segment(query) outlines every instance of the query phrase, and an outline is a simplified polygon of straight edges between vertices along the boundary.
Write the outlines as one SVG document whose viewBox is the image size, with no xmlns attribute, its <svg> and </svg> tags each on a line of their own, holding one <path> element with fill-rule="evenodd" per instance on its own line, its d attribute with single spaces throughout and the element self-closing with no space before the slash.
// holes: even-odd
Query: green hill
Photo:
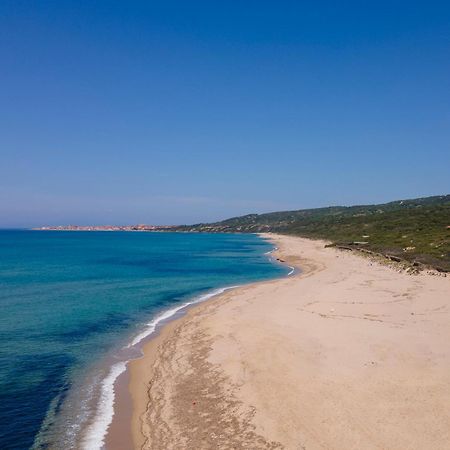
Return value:
<svg viewBox="0 0 450 450">
<path fill-rule="evenodd" d="M 364 248 L 387 255 L 392 255 L 413 262 L 419 262 L 450 272 L 450 195 L 397 201 L 376 205 L 361 205 L 348 207 L 338 206 L 261 214 L 251 214 L 214 223 L 177 227 L 181 231 L 216 232 L 273 232 L 315 238 L 327 239 L 338 245 L 344 245 L 354 248 Z"/>
</svg>

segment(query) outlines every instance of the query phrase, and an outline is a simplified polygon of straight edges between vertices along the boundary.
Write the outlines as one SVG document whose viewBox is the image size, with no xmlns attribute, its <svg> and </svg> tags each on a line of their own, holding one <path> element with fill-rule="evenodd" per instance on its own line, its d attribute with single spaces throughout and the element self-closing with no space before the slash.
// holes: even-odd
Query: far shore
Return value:
<svg viewBox="0 0 450 450">
<path fill-rule="evenodd" d="M 301 268 L 301 272 L 290 277 L 241 287 L 190 308 L 186 315 L 165 325 L 144 347 L 144 357 L 129 363 L 129 388 L 132 403 L 131 420 L 132 448 L 157 450 L 180 449 L 334 449 L 338 450 L 365 449 L 450 449 L 450 291 L 450 278 L 427 274 L 407 275 L 358 255 L 324 247 L 325 243 L 296 237 L 267 235 L 278 248 L 276 256 L 292 266 Z M 121 422 L 111 433 L 129 429 L 129 424 Z M 108 448 L 114 449 L 113 440 L 108 440 Z"/>
</svg>

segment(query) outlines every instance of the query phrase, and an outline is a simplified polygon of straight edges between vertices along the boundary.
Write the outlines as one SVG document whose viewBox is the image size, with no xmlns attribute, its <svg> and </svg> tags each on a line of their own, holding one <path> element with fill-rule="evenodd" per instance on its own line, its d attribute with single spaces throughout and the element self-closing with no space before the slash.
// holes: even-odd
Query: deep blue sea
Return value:
<svg viewBox="0 0 450 450">
<path fill-rule="evenodd" d="M 17 231 L 0 231 L 0 449 L 50 448 L 64 449 L 101 446 L 101 429 L 107 426 L 112 392 L 108 391 L 126 359 L 136 351 L 132 345 L 154 328 L 152 321 L 163 313 L 222 288 L 285 275 L 290 270 L 270 260 L 267 254 L 273 246 L 256 235 L 116 232 Z M 88 429 L 91 434 L 90 444 L 81 444 Z"/>
</svg>

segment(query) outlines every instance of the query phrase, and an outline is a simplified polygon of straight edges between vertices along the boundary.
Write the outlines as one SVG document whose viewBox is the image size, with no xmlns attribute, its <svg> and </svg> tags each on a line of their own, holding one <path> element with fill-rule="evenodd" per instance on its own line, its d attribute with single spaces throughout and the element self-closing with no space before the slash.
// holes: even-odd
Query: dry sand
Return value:
<svg viewBox="0 0 450 450">
<path fill-rule="evenodd" d="M 130 364 L 130 389 L 133 400 L 133 436 L 135 448 L 170 450 L 231 449 L 393 449 L 450 449 L 450 278 L 425 275 L 407 275 L 353 254 L 325 248 L 323 242 L 292 237 L 270 236 L 279 248 L 277 256 L 302 269 L 302 274 L 274 281 L 260 283 L 237 289 L 191 309 L 186 316 L 165 326 L 159 336 L 145 345 L 145 357 Z"/>
</svg>

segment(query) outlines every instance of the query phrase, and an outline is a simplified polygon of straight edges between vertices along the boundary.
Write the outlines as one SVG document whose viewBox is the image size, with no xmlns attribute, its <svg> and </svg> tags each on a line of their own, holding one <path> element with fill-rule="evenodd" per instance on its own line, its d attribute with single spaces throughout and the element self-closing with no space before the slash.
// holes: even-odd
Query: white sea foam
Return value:
<svg viewBox="0 0 450 450">
<path fill-rule="evenodd" d="M 267 255 L 271 254 L 279 249 L 277 248 L 279 247 L 274 247 L 273 249 L 265 253 L 265 255 Z M 292 266 L 286 266 L 292 270 L 287 274 L 288 276 L 292 275 L 295 271 L 295 268 Z"/>
<path fill-rule="evenodd" d="M 104 448 L 104 441 L 113 418 L 115 397 L 114 385 L 117 379 L 126 369 L 127 362 L 123 361 L 113 365 L 109 373 L 101 384 L 101 391 L 96 413 L 93 423 L 88 428 L 82 443 L 82 448 L 86 450 L 100 450 Z M 163 312 L 150 322 L 147 325 L 144 331 L 137 335 L 127 347 L 129 348 L 134 346 L 153 333 L 160 322 L 168 319 L 187 306 L 205 301 L 230 289 L 235 288 L 239 286 L 231 286 L 217 289 Z"/>
<path fill-rule="evenodd" d="M 231 287 L 220 288 L 198 297 L 192 300 L 193 301 L 186 302 L 162 313 L 150 322 L 149 322 L 144 330 L 134 338 L 132 342 L 127 347 L 131 347 L 137 344 L 145 338 L 152 334 L 155 330 L 157 326 L 160 322 L 168 319 L 176 314 L 176 313 L 190 305 L 194 304 L 199 303 L 222 293 L 227 290 L 232 289 L 239 286 L 229 286 Z"/>
<path fill-rule="evenodd" d="M 101 391 L 96 414 L 94 421 L 87 430 L 82 443 L 82 448 L 86 450 L 101 450 L 104 446 L 104 440 L 109 426 L 112 420 L 114 413 L 114 399 L 115 401 L 114 385 L 116 380 L 126 369 L 126 362 L 122 361 L 113 365 L 109 373 L 103 381 L 101 385 Z"/>
</svg>

